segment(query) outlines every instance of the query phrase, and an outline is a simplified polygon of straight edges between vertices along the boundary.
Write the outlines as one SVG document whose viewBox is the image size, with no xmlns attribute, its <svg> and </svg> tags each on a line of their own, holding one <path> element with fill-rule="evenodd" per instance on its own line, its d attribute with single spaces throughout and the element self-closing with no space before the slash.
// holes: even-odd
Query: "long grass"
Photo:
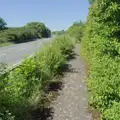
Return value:
<svg viewBox="0 0 120 120">
<path fill-rule="evenodd" d="M 86 23 L 85 31 L 83 39 L 83 46 L 84 52 L 89 62 L 90 66 L 90 72 L 88 84 L 89 89 L 90 93 L 90 97 L 89 102 L 91 106 L 98 110 L 101 114 L 101 119 L 104 120 L 120 120 L 120 18 L 118 17 L 120 14 L 120 1 L 116 0 L 96 0 L 91 7 L 89 12 L 88 19 Z"/>
<path fill-rule="evenodd" d="M 0 88 L 0 117 L 4 120 L 8 119 L 23 120 L 25 119 L 25 114 L 27 114 L 27 110 L 28 106 L 30 106 L 36 103 L 36 101 L 34 100 L 38 99 L 40 105 L 42 105 L 41 100 L 45 94 L 45 92 L 49 84 L 55 76 L 59 74 L 61 69 L 60 69 L 62 65 L 66 63 L 67 58 L 71 53 L 71 51 L 73 47 L 73 43 L 71 39 L 67 36 L 61 36 L 53 40 L 51 44 L 44 47 L 41 51 L 37 52 L 35 56 L 33 58 L 25 60 L 19 67 L 12 71 L 3 79 L 1 79 Z"/>
</svg>

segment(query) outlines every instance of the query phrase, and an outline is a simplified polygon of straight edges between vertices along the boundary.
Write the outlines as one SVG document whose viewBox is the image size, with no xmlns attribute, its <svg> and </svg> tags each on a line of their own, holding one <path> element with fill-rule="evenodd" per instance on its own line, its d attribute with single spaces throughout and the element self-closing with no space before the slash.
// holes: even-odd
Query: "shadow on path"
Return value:
<svg viewBox="0 0 120 120">
<path fill-rule="evenodd" d="M 30 113 L 29 119 L 25 119 L 28 120 L 53 120 L 54 112 L 54 108 L 53 108 L 50 106 L 46 107 L 48 108 L 44 107 L 42 108 L 38 108 L 34 110 Z M 47 91 L 47 95 L 50 93 L 55 94 L 51 97 L 53 97 L 52 101 L 51 98 L 46 98 L 49 100 L 46 100 L 43 102 L 48 101 L 51 103 L 55 101 L 56 101 L 56 99 L 59 95 L 59 91 L 60 91 L 64 88 L 64 84 L 63 81 L 54 81 L 50 83 L 48 87 L 46 93 Z M 64 64 L 60 69 L 62 70 L 59 70 L 63 72 L 61 73 L 59 74 L 63 76 L 64 76 L 65 73 L 78 73 L 77 70 L 73 69 L 71 64 Z M 76 59 L 76 56 L 78 56 L 75 52 L 71 52 L 70 56 L 66 59 L 69 61 Z"/>
</svg>

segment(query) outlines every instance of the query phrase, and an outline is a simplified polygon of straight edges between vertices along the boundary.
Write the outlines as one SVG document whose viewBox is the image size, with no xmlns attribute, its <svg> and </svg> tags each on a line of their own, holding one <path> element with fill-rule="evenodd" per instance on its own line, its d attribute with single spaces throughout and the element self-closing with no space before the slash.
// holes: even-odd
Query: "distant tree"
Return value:
<svg viewBox="0 0 120 120">
<path fill-rule="evenodd" d="M 59 31 L 53 31 L 52 34 L 55 35 L 61 35 L 65 33 L 65 31 L 63 30 Z"/>
<path fill-rule="evenodd" d="M 93 4 L 95 1 L 96 0 L 88 0 L 90 4 Z"/>
<path fill-rule="evenodd" d="M 36 33 L 36 37 L 41 37 L 39 38 L 44 37 L 49 37 L 51 35 L 51 31 L 45 26 L 46 25 L 40 22 L 31 22 L 27 24 L 26 27 L 28 27 Z"/>
<path fill-rule="evenodd" d="M 75 22 L 74 21 L 73 26 L 83 26 L 84 24 L 81 20 L 79 21 Z"/>
<path fill-rule="evenodd" d="M 82 39 L 84 27 L 84 21 L 83 23 L 80 19 L 80 21 L 74 22 L 73 24 L 67 31 L 68 34 L 76 39 L 76 41 L 80 42 Z"/>
<path fill-rule="evenodd" d="M 5 29 L 7 24 L 4 20 L 4 19 L 0 17 L 0 30 L 1 30 Z"/>
</svg>

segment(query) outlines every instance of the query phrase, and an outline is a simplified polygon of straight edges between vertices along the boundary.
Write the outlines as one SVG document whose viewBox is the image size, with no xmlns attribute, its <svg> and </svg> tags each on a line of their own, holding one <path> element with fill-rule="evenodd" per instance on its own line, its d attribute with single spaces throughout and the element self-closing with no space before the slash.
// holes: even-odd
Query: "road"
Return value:
<svg viewBox="0 0 120 120">
<path fill-rule="evenodd" d="M 9 66 L 14 65 L 20 62 L 25 56 L 29 56 L 33 54 L 40 49 L 40 46 L 41 48 L 44 44 L 45 43 L 51 40 L 53 38 L 48 38 L 44 39 L 37 39 L 37 40 L 25 43 L 16 44 L 8 46 L 2 47 L 0 47 L 0 62 L 4 62 L 8 64 Z"/>
</svg>

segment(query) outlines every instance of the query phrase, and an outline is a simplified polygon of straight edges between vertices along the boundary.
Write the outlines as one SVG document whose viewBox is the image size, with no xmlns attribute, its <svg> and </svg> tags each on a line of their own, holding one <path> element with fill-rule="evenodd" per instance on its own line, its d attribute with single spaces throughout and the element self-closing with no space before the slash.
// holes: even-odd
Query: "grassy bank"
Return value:
<svg viewBox="0 0 120 120">
<path fill-rule="evenodd" d="M 28 110 L 28 106 L 32 106 L 33 109 L 35 105 L 36 105 L 39 100 L 39 106 L 42 106 L 42 102 L 41 102 L 45 95 L 49 85 L 52 81 L 53 78 L 61 72 L 61 66 L 64 64 L 71 53 L 73 46 L 72 39 L 66 36 L 61 36 L 53 40 L 51 44 L 46 46 L 41 51 L 36 53 L 35 57 L 24 61 L 19 67 L 9 73 L 7 76 L 1 77 L 0 90 L 0 117 L 4 120 L 10 119 L 11 120 L 24 120 L 26 116 Z"/>
<path fill-rule="evenodd" d="M 13 42 L 4 42 L 6 43 L 2 43 L 1 42 L 0 47 L 7 46 L 14 44 Z"/>
<path fill-rule="evenodd" d="M 98 110 L 101 114 L 101 119 L 106 120 L 119 120 L 120 118 L 120 41 L 120 34 L 119 36 L 120 28 L 120 18 L 118 17 L 120 14 L 120 1 L 116 0 L 97 0 L 91 6 L 86 24 L 83 40 L 83 49 L 85 56 L 86 56 L 90 66 L 88 85 L 90 94 L 90 97 L 89 102 L 91 106 Z"/>
</svg>

